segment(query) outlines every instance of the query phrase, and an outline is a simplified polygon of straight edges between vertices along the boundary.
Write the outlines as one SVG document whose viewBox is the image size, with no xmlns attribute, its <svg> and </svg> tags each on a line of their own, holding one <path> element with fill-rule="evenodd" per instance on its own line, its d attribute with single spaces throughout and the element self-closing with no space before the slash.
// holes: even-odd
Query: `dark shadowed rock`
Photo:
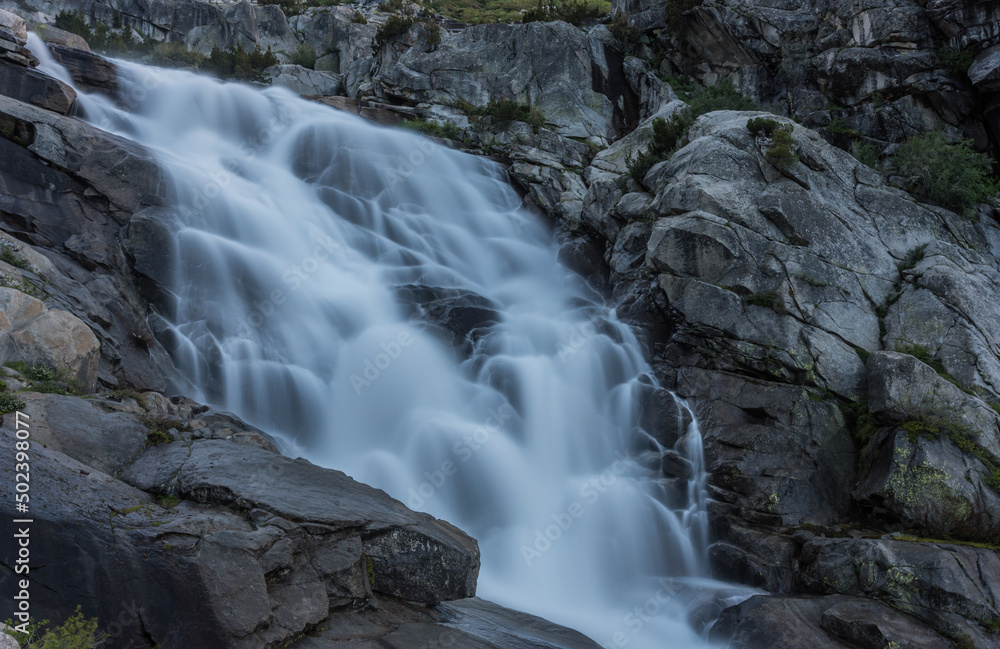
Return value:
<svg viewBox="0 0 1000 649">
<path fill-rule="evenodd" d="M 66 84 L 36 70 L 6 61 L 0 59 L 0 90 L 5 95 L 63 115 L 70 114 L 76 101 L 76 92 Z"/>
</svg>

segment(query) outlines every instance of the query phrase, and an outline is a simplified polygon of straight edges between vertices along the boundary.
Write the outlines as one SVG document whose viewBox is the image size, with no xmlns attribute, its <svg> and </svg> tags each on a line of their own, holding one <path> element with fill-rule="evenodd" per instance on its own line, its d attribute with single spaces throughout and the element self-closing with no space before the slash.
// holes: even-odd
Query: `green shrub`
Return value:
<svg viewBox="0 0 1000 649">
<path fill-rule="evenodd" d="M 435 47 L 441 43 L 441 28 L 439 24 L 435 22 L 427 22 L 425 25 L 427 32 L 427 38 L 429 46 Z"/>
<path fill-rule="evenodd" d="M 57 377 L 57 371 L 52 367 L 44 363 L 29 364 L 23 360 L 7 361 L 5 366 L 17 371 L 27 378 L 34 381 L 54 381 Z"/>
<path fill-rule="evenodd" d="M 435 122 L 415 118 L 405 121 L 400 124 L 403 128 L 414 130 L 429 136 L 453 140 L 462 140 L 462 130 L 453 124 L 446 122 L 442 124 Z"/>
<path fill-rule="evenodd" d="M 3 621 L 7 628 L 3 632 L 14 638 L 22 648 L 37 646 L 37 640 L 41 637 L 43 629 L 49 624 L 49 620 L 44 620 L 38 621 L 33 618 L 29 618 L 26 628 L 27 633 L 14 630 L 15 623 L 9 618 Z"/>
<path fill-rule="evenodd" d="M 839 135 L 843 135 L 852 139 L 856 139 L 861 137 L 861 133 L 857 129 L 853 128 L 847 118 L 840 115 L 832 117 L 830 124 L 826 127 L 826 131 L 831 134 Z"/>
<path fill-rule="evenodd" d="M 166 432 L 162 430 L 150 430 L 147 435 L 147 443 L 152 446 L 173 442 L 173 438 Z"/>
<path fill-rule="evenodd" d="M 355 10 L 351 18 L 351 22 L 357 24 L 368 24 L 368 20 L 366 18 L 359 10 Z"/>
<path fill-rule="evenodd" d="M 614 15 L 611 22 L 607 27 L 623 49 L 629 46 L 637 39 L 641 32 L 632 25 L 628 15 L 619 13 Z"/>
<path fill-rule="evenodd" d="M 964 50 L 952 47 L 945 47 L 937 51 L 938 58 L 946 69 L 955 74 L 965 75 L 972 63 L 974 58 L 974 53 L 970 50 Z"/>
<path fill-rule="evenodd" d="M 972 140 L 962 139 L 953 144 L 949 143 L 941 132 L 933 131 L 906 139 L 892 160 L 892 165 L 905 179 L 906 188 L 912 193 L 923 199 L 968 216 L 972 215 L 977 204 L 993 196 L 1000 188 L 1000 183 L 993 175 L 991 158 L 972 149 Z"/>
<path fill-rule="evenodd" d="M 781 127 L 781 123 L 776 120 L 768 118 L 759 117 L 757 118 L 751 118 L 747 123 L 747 128 L 754 136 L 763 131 L 766 135 L 770 136 L 773 132 Z"/>
<path fill-rule="evenodd" d="M 680 26 L 683 18 L 691 10 L 703 4 L 703 0 L 667 0 L 666 6 L 667 22 L 669 28 L 675 30 Z"/>
<path fill-rule="evenodd" d="M 0 246 L 0 260 L 10 265 L 21 269 L 28 270 L 30 269 L 30 265 L 26 258 L 15 248 L 6 246 Z"/>
<path fill-rule="evenodd" d="M 545 122 L 544 116 L 540 110 L 527 104 L 521 104 L 515 101 L 503 99 L 498 101 L 492 101 L 484 108 L 479 111 L 482 115 L 490 116 L 495 122 L 521 121 L 536 127 L 543 127 Z"/>
<path fill-rule="evenodd" d="M 192 68 L 197 69 L 205 65 L 209 59 L 204 55 L 198 52 L 189 50 L 183 42 L 163 42 L 156 44 L 153 48 L 149 58 L 151 64 L 167 67 L 186 68 Z"/>
<path fill-rule="evenodd" d="M 682 143 L 692 125 L 699 116 L 706 113 L 721 110 L 755 110 L 756 106 L 752 100 L 739 93 L 731 81 L 723 80 L 713 86 L 693 89 L 688 98 L 688 106 L 670 116 L 670 119 L 654 118 L 652 122 L 652 136 L 650 145 L 644 152 L 637 155 L 634 159 L 630 155 L 627 161 L 628 170 L 633 179 L 641 185 L 646 174 L 653 165 L 669 157 Z"/>
<path fill-rule="evenodd" d="M 308 69 L 314 69 L 317 58 L 316 50 L 309 44 L 303 43 L 290 55 L 290 63 L 301 66 Z"/>
<path fill-rule="evenodd" d="M 575 25 L 579 25 L 585 22 L 597 20 L 607 13 L 607 3 L 596 0 L 538 0 L 537 6 L 524 12 L 521 23 L 540 22 L 550 22 L 560 20 Z"/>
<path fill-rule="evenodd" d="M 672 76 L 668 75 L 662 79 L 666 82 L 682 101 L 687 101 L 695 94 L 699 91 L 700 87 L 690 76 Z"/>
<path fill-rule="evenodd" d="M 381 50 L 384 45 L 392 39 L 404 34 L 410 29 L 414 22 L 413 18 L 396 14 L 389 17 L 387 21 L 379 27 L 376 34 L 374 48 L 376 53 Z"/>
<path fill-rule="evenodd" d="M 9 393 L 0 393 L 0 413 L 7 413 L 22 409 L 26 407 L 26 402 Z"/>
<path fill-rule="evenodd" d="M 917 263 L 925 257 L 925 252 L 928 244 L 924 243 L 908 251 L 904 258 L 897 264 L 897 268 L 901 274 L 915 267 Z M 918 353 L 907 352 L 926 363 L 928 362 L 922 356 L 931 357 L 930 351 L 926 347 L 915 345 L 910 345 L 909 348 L 915 350 L 919 350 Z"/>
<path fill-rule="evenodd" d="M 855 439 L 862 445 L 866 444 L 878 431 L 878 426 L 875 424 L 874 419 L 870 412 L 868 401 L 854 401 L 840 407 L 840 408 L 849 426 L 853 429 Z"/>
<path fill-rule="evenodd" d="M 850 152 L 853 157 L 863 164 L 874 169 L 879 169 L 879 151 L 875 145 L 858 141 L 854 141 L 851 146 Z"/>
<path fill-rule="evenodd" d="M 771 136 L 771 143 L 764 156 L 767 161 L 775 167 L 782 170 L 787 169 L 799 161 L 799 157 L 794 150 L 794 143 L 791 125 L 784 124 L 781 128 L 776 129 Z"/>
<path fill-rule="evenodd" d="M 71 616 L 61 625 L 45 633 L 37 645 L 38 649 L 89 649 L 97 643 L 97 632 L 98 622 L 96 618 L 86 619 L 83 615 L 81 607 L 77 606 L 75 613 Z"/>
<path fill-rule="evenodd" d="M 302 10 L 302 8 L 297 0 L 258 0 L 258 5 L 274 5 L 279 7 L 286 16 L 292 16 L 300 14 Z"/>
<path fill-rule="evenodd" d="M 206 68 L 221 78 L 245 81 L 255 81 L 262 82 L 266 80 L 263 71 L 268 68 L 278 64 L 278 60 L 269 47 L 266 51 L 262 52 L 257 48 L 251 51 L 244 49 L 241 43 L 237 43 L 235 48 L 227 51 L 214 47 L 206 64 Z"/>
</svg>

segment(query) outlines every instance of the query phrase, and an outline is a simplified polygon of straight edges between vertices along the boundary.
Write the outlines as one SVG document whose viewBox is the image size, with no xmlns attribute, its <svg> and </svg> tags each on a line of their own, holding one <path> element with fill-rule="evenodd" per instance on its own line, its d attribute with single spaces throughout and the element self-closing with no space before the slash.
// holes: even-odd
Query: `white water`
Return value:
<svg viewBox="0 0 1000 649">
<path fill-rule="evenodd" d="M 124 112 L 99 96 L 80 98 L 88 119 L 156 150 L 172 177 L 177 215 L 176 310 L 163 314 L 173 325 L 176 365 L 191 382 L 191 395 L 230 410 L 285 440 L 290 452 L 337 469 L 466 530 L 481 542 L 480 596 L 579 629 L 606 647 L 704 647 L 707 643 L 685 622 L 693 599 L 704 598 L 714 586 L 706 577 L 706 491 L 699 430 L 693 423 L 677 445 L 698 470 L 677 510 L 667 507 L 669 487 L 627 456 L 637 445 L 635 393 L 651 373 L 633 336 L 580 280 L 557 262 L 551 234 L 525 211 L 499 168 L 485 160 L 447 150 L 406 131 L 387 129 L 303 100 L 277 88 L 262 91 L 182 73 L 122 63 Z M 461 358 L 405 316 L 394 287 L 407 284 L 467 289 L 496 303 L 502 321 L 481 333 L 470 359 Z M 45 70 L 62 74 L 33 40 Z"/>
</svg>

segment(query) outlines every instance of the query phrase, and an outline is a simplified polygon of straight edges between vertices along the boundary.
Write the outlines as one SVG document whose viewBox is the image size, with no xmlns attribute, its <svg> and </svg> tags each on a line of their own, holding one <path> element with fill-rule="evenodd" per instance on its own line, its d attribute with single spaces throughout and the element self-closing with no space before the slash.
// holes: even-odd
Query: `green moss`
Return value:
<svg viewBox="0 0 1000 649">
<path fill-rule="evenodd" d="M 912 420 L 901 423 L 901 427 L 907 432 L 908 438 L 911 443 L 916 443 L 920 436 L 923 435 L 935 438 L 939 437 L 940 432 L 939 428 L 925 421 Z"/>
<path fill-rule="evenodd" d="M 375 587 L 375 574 L 373 561 L 370 556 L 365 556 L 367 570 L 370 586 L 373 590 Z"/>
<path fill-rule="evenodd" d="M 968 546 L 980 549 L 995 550 L 1000 550 L 1000 545 L 994 543 L 964 540 L 949 538 L 938 538 L 922 537 L 914 535 L 901 535 L 896 537 L 896 540 L 911 542 L 948 544 Z"/>
<path fill-rule="evenodd" d="M 956 649 L 978 649 L 978 647 L 970 636 L 966 634 L 961 634 L 955 638 L 955 645 Z"/>
<path fill-rule="evenodd" d="M 182 499 L 174 496 L 164 496 L 159 500 L 159 504 L 163 507 L 167 509 L 171 509 L 175 507 L 182 502 Z"/>
<path fill-rule="evenodd" d="M 140 405 L 144 404 L 144 399 L 141 393 L 135 390 L 128 388 L 111 390 L 108 395 L 109 398 L 115 401 L 122 402 L 128 399 L 134 400 Z"/>
<path fill-rule="evenodd" d="M 997 634 L 1000 630 L 1000 617 L 993 618 L 985 619 L 980 621 L 980 625 L 990 634 Z M 1000 548 L 993 548 L 996 549 L 1000 549 Z"/>
<path fill-rule="evenodd" d="M 771 290 L 766 292 L 754 293 L 744 298 L 746 303 L 749 305 L 765 307 L 781 314 L 788 313 L 779 295 Z"/>
</svg>

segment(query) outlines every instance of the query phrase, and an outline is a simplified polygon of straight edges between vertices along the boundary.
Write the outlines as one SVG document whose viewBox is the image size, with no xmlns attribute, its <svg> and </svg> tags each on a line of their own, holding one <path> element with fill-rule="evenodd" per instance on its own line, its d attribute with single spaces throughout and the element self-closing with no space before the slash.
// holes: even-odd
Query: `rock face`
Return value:
<svg viewBox="0 0 1000 649">
<path fill-rule="evenodd" d="M 595 137 L 610 141 L 635 122 L 637 110 L 631 89 L 620 81 L 621 60 L 600 41 L 590 38 L 571 25 L 557 22 L 520 25 L 485 25 L 471 27 L 429 51 L 420 44 L 419 27 L 411 28 L 401 42 L 383 49 L 378 71 L 373 77 L 375 95 L 394 101 L 443 104 L 465 102 L 480 107 L 503 98 L 536 106 L 557 133 L 574 137 Z"/>
<path fill-rule="evenodd" d="M 449 524 L 411 511 L 382 492 L 355 482 L 341 473 L 280 456 L 267 436 L 231 416 L 179 397 L 167 399 L 153 392 L 92 399 L 26 392 L 32 441 L 32 509 L 35 525 L 62 532 L 40 535 L 31 548 L 47 561 L 32 566 L 33 584 L 49 593 L 33 602 L 33 612 L 57 619 L 77 605 L 98 617 L 113 646 L 261 647 L 277 645 L 324 648 L 385 635 L 386 646 L 416 647 L 441 636 L 484 649 L 516 645 L 542 648 L 593 649 L 596 645 L 575 632 L 474 599 L 436 610 L 409 602 L 431 603 L 474 596 L 480 558 L 476 542 Z M 0 575 L 9 576 L 15 560 L 6 546 L 0 558 Z M 12 416 L 0 433 L 12 445 Z M 0 465 L 3 478 L 13 480 L 13 464 Z"/>
<path fill-rule="evenodd" d="M 66 379 L 77 382 L 88 391 L 93 390 L 97 384 L 100 343 L 89 327 L 78 318 L 63 310 L 51 310 L 41 301 L 12 288 L 0 287 L 0 336 L 4 336 L 0 348 L 0 353 L 5 361 L 21 360 L 29 364 L 44 364 L 52 368 L 62 370 Z"/>
<path fill-rule="evenodd" d="M 999 392 L 992 368 L 1000 357 L 992 340 L 997 300 L 985 299 L 999 284 L 1000 229 L 988 207 L 977 221 L 921 204 L 886 184 L 881 175 L 801 126 L 792 124 L 793 145 L 799 161 L 779 170 L 763 156 L 766 145 L 746 129 L 754 113 L 716 112 L 698 118 L 681 150 L 650 169 L 641 184 L 627 177 L 627 157 L 647 145 L 650 121 L 595 156 L 583 174 L 582 210 L 567 218 L 559 206 L 550 212 L 567 228 L 603 248 L 609 284 L 623 316 L 643 330 L 661 383 L 688 400 L 699 415 L 712 482 L 718 542 L 710 550 L 718 575 L 778 592 L 836 594 L 885 601 L 883 622 L 840 610 L 840 601 L 766 600 L 729 612 L 725 628 L 740 646 L 762 646 L 763 637 L 794 647 L 797 640 L 777 629 L 792 619 L 809 621 L 807 633 L 826 646 L 865 646 L 865 637 L 910 638 L 923 623 L 934 628 L 929 647 L 968 635 L 982 646 L 993 646 L 980 625 L 963 622 L 964 608 L 946 623 L 934 617 L 936 586 L 917 591 L 906 602 L 870 588 L 823 590 L 800 574 L 812 560 L 807 540 L 817 534 L 844 534 L 843 524 L 877 528 L 857 534 L 880 536 L 888 531 L 996 542 Z M 994 586 L 979 583 L 968 590 L 982 620 L 991 620 Z M 945 557 L 942 546 L 903 542 L 884 546 L 903 556 Z M 847 540 L 841 550 L 846 557 L 868 546 Z M 666 456 L 663 467 L 673 475 L 683 475 L 683 468 Z M 825 575 L 855 575 L 853 566 L 842 565 Z M 666 117 L 683 104 L 665 105 L 658 114 Z M 932 578 L 936 569 L 929 566 L 917 578 Z M 891 576 L 894 563 L 883 562 L 882 572 Z"/>
<path fill-rule="evenodd" d="M 717 78 L 732 78 L 741 90 L 776 112 L 795 117 L 811 128 L 826 127 L 827 133 L 846 147 L 854 137 L 875 144 L 880 150 L 918 132 L 935 128 L 974 139 L 978 148 L 996 151 L 1000 132 L 996 106 L 996 48 L 1000 43 L 1000 7 L 991 2 L 880 0 L 861 5 L 850 0 L 814 0 L 804 3 L 710 0 L 672 4 L 648 0 L 615 0 L 612 10 L 640 31 L 660 30 L 652 45 L 665 53 L 661 69 L 664 74 L 691 75 L 710 84 Z M 976 58 L 959 56 L 964 50 Z"/>
<path fill-rule="evenodd" d="M 118 233 L 131 216 L 147 205 L 159 203 L 158 193 L 163 191 L 161 172 L 150 156 L 131 142 L 110 135 L 85 123 L 0 95 L 0 124 L 4 124 L 4 137 L 0 137 L 0 202 L 6 232 L 17 238 L 18 254 L 27 260 L 23 268 L 9 266 L 3 269 L 7 284 L 37 294 L 49 309 L 50 332 L 75 326 L 66 316 L 71 314 L 88 327 L 101 346 L 96 377 L 103 385 L 114 387 L 121 383 L 163 389 L 172 378 L 169 362 L 164 352 L 154 343 L 146 321 L 147 310 L 133 281 L 132 270 L 117 244 Z M 88 384 L 93 385 L 92 361 L 84 360 L 93 348 L 85 345 L 71 356 L 88 369 L 79 378 Z M 63 359 L 42 359 L 58 364 L 72 360 L 70 356 Z M 74 340 L 87 338 L 82 332 Z"/>
</svg>

